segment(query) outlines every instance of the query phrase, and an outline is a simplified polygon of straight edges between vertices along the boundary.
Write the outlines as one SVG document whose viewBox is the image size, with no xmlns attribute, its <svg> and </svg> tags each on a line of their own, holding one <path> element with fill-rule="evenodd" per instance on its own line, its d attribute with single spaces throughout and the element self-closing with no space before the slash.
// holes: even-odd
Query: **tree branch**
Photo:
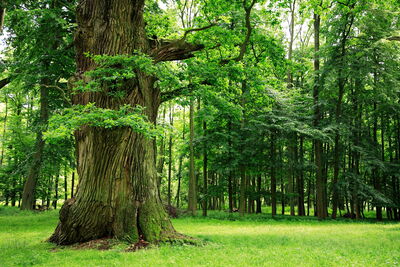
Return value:
<svg viewBox="0 0 400 267">
<path fill-rule="evenodd" d="M 252 8 L 253 8 L 256 2 L 256 0 L 252 0 L 252 1 L 249 7 L 246 7 L 246 3 L 247 1 L 245 0 L 243 3 L 243 7 L 245 11 L 245 24 L 247 32 L 246 35 L 244 42 L 241 44 L 239 56 L 236 59 L 235 57 L 235 61 L 239 61 L 243 60 L 248 44 L 250 40 L 251 35 L 253 28 L 252 28 L 250 20 Z"/>
<path fill-rule="evenodd" d="M 388 37 L 387 40 L 392 41 L 400 41 L 400 36 L 390 36 L 392 37 Z"/>
<path fill-rule="evenodd" d="M 177 89 L 165 92 L 162 92 L 160 97 L 161 101 L 161 103 L 171 100 L 175 98 L 183 95 L 185 91 L 189 89 L 188 87 L 179 87 L 181 88 L 177 88 Z"/>
<path fill-rule="evenodd" d="M 8 76 L 7 78 L 5 78 L 1 80 L 0 81 L 0 89 L 4 87 L 11 82 L 11 80 Z"/>
<path fill-rule="evenodd" d="M 6 11 L 6 8 L 2 6 L 0 6 L 0 34 L 2 34 L 4 24 L 4 20 Z"/>
<path fill-rule="evenodd" d="M 189 43 L 185 41 L 189 33 L 201 31 L 208 29 L 217 25 L 216 23 L 210 23 L 212 24 L 199 28 L 194 28 L 185 30 L 183 37 L 181 39 L 171 40 L 164 40 L 158 41 L 156 40 L 153 46 L 154 47 L 149 54 L 154 58 L 155 62 L 166 61 L 180 60 L 190 58 L 194 56 L 193 52 L 201 50 L 205 47 L 201 44 L 195 44 Z"/>
<path fill-rule="evenodd" d="M 208 29 L 217 25 L 216 23 L 212 23 L 212 24 L 199 28 L 194 28 L 186 30 L 185 29 L 184 37 L 183 35 L 182 39 L 185 40 L 188 34 L 192 32 L 202 31 Z"/>
<path fill-rule="evenodd" d="M 52 88 L 56 89 L 62 94 L 62 98 L 65 102 L 65 103 L 70 105 L 71 101 L 69 98 L 68 99 L 65 93 L 65 89 L 62 88 L 56 85 L 51 85 L 41 84 L 39 85 L 47 88 Z"/>
<path fill-rule="evenodd" d="M 179 39 L 177 40 L 165 40 L 161 41 L 158 45 L 150 51 L 150 55 L 154 60 L 156 62 L 166 61 L 181 60 L 193 57 L 193 52 L 201 50 L 205 47 L 201 44 L 192 44 L 187 42 L 183 39 Z"/>
<path fill-rule="evenodd" d="M 229 61 L 233 60 L 237 62 L 238 62 L 242 61 L 246 52 L 248 44 L 249 44 L 251 35 L 253 29 L 251 25 L 251 20 L 250 22 L 252 8 L 253 8 L 257 1 L 258 0 L 252 0 L 251 4 L 247 8 L 246 3 L 247 5 L 247 0 L 243 0 L 243 8 L 245 11 L 245 21 L 246 33 L 245 40 L 240 45 L 240 50 L 239 54 L 236 58 L 226 59 L 220 61 L 220 64 L 223 65 L 227 64 Z"/>
</svg>

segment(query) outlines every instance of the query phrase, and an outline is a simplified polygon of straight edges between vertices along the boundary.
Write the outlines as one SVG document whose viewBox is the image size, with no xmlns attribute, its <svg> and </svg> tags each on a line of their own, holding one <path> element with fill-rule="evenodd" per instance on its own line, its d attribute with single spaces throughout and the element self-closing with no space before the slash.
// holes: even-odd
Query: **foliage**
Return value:
<svg viewBox="0 0 400 267">
<path fill-rule="evenodd" d="M 78 130 L 81 126 L 86 126 L 104 128 L 108 128 L 129 127 L 136 132 L 141 133 L 148 137 L 156 137 L 159 133 L 152 123 L 148 122 L 146 117 L 143 113 L 143 108 L 138 106 L 134 108 L 128 105 L 120 106 L 120 110 L 105 109 L 96 107 L 94 103 L 91 103 L 87 105 L 75 105 L 70 108 L 64 109 L 62 114 L 52 116 L 49 122 L 49 130 L 44 133 L 45 138 L 53 143 L 72 135 L 74 131 Z"/>
</svg>

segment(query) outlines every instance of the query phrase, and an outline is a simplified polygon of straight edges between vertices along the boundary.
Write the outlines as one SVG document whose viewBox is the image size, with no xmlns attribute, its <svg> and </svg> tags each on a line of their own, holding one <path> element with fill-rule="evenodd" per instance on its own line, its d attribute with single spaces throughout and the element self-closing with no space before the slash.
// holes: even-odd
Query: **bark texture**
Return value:
<svg viewBox="0 0 400 267">
<path fill-rule="evenodd" d="M 157 173 L 154 158 L 154 147 L 152 141 L 126 127 L 109 129 L 90 127 L 86 126 L 75 132 L 77 155 L 77 170 L 79 177 L 79 183 L 75 197 L 66 201 L 60 212 L 60 221 L 49 241 L 59 244 L 70 244 L 105 237 L 114 237 L 134 242 L 143 239 L 152 242 L 168 238 L 175 232 L 159 198 L 157 183 Z M 78 28 L 75 39 L 77 57 L 78 79 L 83 78 L 83 73 L 96 67 L 93 61 L 83 53 L 114 55 L 131 54 L 136 50 L 149 54 L 153 50 L 145 34 L 143 16 L 144 0 L 95 0 L 87 1 L 81 0 L 77 9 Z M 126 97 L 122 99 L 110 97 L 107 91 L 112 89 L 105 88 L 102 92 L 86 92 L 73 96 L 73 104 L 86 104 L 94 101 L 97 106 L 102 108 L 117 109 L 123 104 L 144 106 L 146 114 L 151 121 L 155 122 L 160 101 L 159 92 L 153 85 L 156 79 L 136 70 L 136 78 L 126 81 L 121 90 L 125 91 Z"/>
</svg>

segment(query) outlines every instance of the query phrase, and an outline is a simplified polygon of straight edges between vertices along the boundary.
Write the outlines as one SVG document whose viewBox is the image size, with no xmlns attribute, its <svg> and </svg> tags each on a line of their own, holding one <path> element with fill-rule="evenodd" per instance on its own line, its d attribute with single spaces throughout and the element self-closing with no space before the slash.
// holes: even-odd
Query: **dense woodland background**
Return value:
<svg viewBox="0 0 400 267">
<path fill-rule="evenodd" d="M 194 213 L 200 209 L 205 217 L 208 210 L 225 210 L 242 214 L 271 211 L 272 215 L 285 214 L 304 216 L 364 218 L 364 211 L 376 211 L 376 219 L 400 220 L 400 2 L 373 0 L 314 1 L 294 0 L 257 1 L 187 0 L 156 1 L 147 1 L 145 9 L 146 28 L 149 38 L 156 42 L 179 38 L 199 45 L 199 51 L 186 60 L 157 63 L 158 86 L 163 93 L 154 142 L 161 197 L 170 211 L 174 212 L 174 207 Z M 79 180 L 75 170 L 74 140 L 70 132 L 82 124 L 99 120 L 102 127 L 122 127 L 115 116 L 106 112 L 94 115 L 86 110 L 72 113 L 70 97 L 75 93 L 67 83 L 75 71 L 73 36 L 76 25 L 74 0 L 2 1 L 0 16 L 4 20 L 0 73 L 1 128 L 0 139 L 0 201 L 3 205 L 20 206 L 25 192 L 34 189 L 37 209 L 56 208 L 65 200 L 74 196 Z M 111 72 L 106 63 L 101 75 L 113 82 L 126 78 L 126 72 Z M 37 181 L 29 188 L 29 179 Z"/>
</svg>

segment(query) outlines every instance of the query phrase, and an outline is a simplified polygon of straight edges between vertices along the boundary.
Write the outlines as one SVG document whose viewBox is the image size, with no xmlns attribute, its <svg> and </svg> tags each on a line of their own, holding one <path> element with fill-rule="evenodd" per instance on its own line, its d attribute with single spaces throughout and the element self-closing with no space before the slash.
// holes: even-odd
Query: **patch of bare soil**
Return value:
<svg viewBox="0 0 400 267">
<path fill-rule="evenodd" d="M 78 244 L 72 246 L 72 248 L 77 249 L 90 249 L 105 250 L 109 250 L 111 247 L 111 239 L 109 238 L 103 238 L 99 239 L 93 240 L 86 242 L 85 242 Z"/>
<path fill-rule="evenodd" d="M 139 241 L 134 244 L 130 245 L 127 249 L 124 250 L 127 252 L 134 252 L 141 249 L 144 249 L 150 245 L 150 243 L 146 241 L 141 238 Z"/>
</svg>

